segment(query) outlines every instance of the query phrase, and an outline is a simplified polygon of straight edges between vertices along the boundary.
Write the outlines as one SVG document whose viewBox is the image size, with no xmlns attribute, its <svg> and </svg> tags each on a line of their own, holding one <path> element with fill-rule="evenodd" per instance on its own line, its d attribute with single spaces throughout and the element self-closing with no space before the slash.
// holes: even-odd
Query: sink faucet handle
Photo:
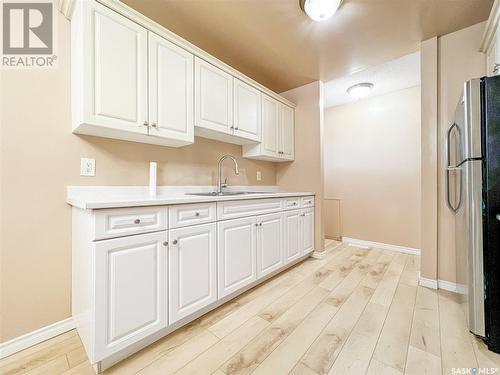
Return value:
<svg viewBox="0 0 500 375">
<path fill-rule="evenodd" d="M 221 187 L 226 188 L 228 186 L 227 181 L 227 176 L 224 181 L 221 185 Z"/>
</svg>

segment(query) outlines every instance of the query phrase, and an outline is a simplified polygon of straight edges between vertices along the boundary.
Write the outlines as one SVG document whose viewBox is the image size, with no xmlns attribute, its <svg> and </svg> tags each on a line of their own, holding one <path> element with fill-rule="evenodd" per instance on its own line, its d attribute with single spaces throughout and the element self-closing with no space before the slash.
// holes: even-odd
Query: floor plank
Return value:
<svg viewBox="0 0 500 375">
<path fill-rule="evenodd" d="M 393 301 L 391 305 L 372 358 L 404 373 L 412 320 L 416 294 L 416 287 L 400 283 L 397 288 Z"/>
<path fill-rule="evenodd" d="M 428 352 L 419 349 L 411 345 L 410 345 L 408 349 L 407 361 L 406 362 L 405 375 L 437 375 L 441 374 L 441 361 L 440 357 L 434 355 Z"/>
<path fill-rule="evenodd" d="M 321 303 L 300 324 L 255 370 L 253 374 L 260 375 L 286 373 L 292 370 L 311 345 L 339 309 L 325 303 Z M 301 366 L 297 366 L 300 368 L 293 370 L 296 372 L 300 370 Z"/>
<path fill-rule="evenodd" d="M 320 302 L 326 298 L 328 291 L 316 286 L 309 294 L 304 297 L 302 303 L 294 305 L 262 333 L 253 340 L 238 353 L 225 363 L 220 369 L 227 374 L 249 374 L 291 333 Z"/>
<path fill-rule="evenodd" d="M 360 285 L 354 291 L 340 308 L 340 309 L 321 333 L 306 353 L 301 360 L 304 364 L 319 374 L 327 374 L 334 362 L 347 339 L 347 338 L 369 300 L 373 294 L 373 289 Z"/>
</svg>

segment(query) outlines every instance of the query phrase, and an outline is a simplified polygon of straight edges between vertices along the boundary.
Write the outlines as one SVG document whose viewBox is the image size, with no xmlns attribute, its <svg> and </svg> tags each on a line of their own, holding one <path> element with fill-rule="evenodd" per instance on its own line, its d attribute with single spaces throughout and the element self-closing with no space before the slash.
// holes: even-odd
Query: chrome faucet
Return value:
<svg viewBox="0 0 500 375">
<path fill-rule="evenodd" d="M 235 166 L 234 171 L 235 175 L 239 175 L 239 170 L 237 161 L 233 156 L 229 155 L 224 155 L 219 159 L 218 163 L 218 167 L 217 188 L 217 193 L 219 196 L 222 192 L 222 187 L 227 187 L 227 183 L 222 183 L 222 162 L 226 159 L 231 159 L 234 163 Z"/>
</svg>

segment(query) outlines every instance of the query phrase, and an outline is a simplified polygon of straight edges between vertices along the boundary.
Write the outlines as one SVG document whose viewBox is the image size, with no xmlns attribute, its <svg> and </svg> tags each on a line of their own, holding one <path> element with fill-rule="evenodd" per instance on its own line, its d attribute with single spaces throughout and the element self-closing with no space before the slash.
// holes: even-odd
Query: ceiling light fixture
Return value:
<svg viewBox="0 0 500 375">
<path fill-rule="evenodd" d="M 347 93 L 352 97 L 357 100 L 359 99 L 366 98 L 371 92 L 374 86 L 372 83 L 360 83 L 350 87 L 347 89 Z"/>
<path fill-rule="evenodd" d="M 300 6 L 303 11 L 314 21 L 324 21 L 328 19 L 333 16 L 341 4 L 342 0 L 300 0 Z"/>
</svg>

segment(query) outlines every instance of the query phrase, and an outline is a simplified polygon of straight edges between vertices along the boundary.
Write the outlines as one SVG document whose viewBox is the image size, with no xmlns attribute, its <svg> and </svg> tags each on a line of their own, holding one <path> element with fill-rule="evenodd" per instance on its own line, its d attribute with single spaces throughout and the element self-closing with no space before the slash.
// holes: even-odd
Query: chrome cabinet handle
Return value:
<svg viewBox="0 0 500 375">
<path fill-rule="evenodd" d="M 156 123 L 152 123 L 151 126 L 152 127 L 156 129 L 157 130 L 159 130 L 159 128 L 157 124 Z"/>
<path fill-rule="evenodd" d="M 149 127 L 149 125 L 148 121 L 143 121 L 145 122 L 141 125 L 144 126 Z"/>
<path fill-rule="evenodd" d="M 175 245 L 177 245 L 178 241 L 176 238 L 175 240 L 173 240 L 172 244 Z"/>
<path fill-rule="evenodd" d="M 163 244 L 163 246 L 168 246 L 168 241 L 164 241 Z"/>
<path fill-rule="evenodd" d="M 493 71 L 494 74 L 497 74 L 499 72 L 500 68 L 500 63 L 496 63 L 494 66 Z"/>
<path fill-rule="evenodd" d="M 195 214 L 196 217 L 199 217 L 200 215 L 199 211 L 198 213 L 197 211 Z"/>
<path fill-rule="evenodd" d="M 140 219 L 135 219 L 134 222 L 134 224 L 140 224 L 141 220 L 140 222 Z"/>
</svg>

